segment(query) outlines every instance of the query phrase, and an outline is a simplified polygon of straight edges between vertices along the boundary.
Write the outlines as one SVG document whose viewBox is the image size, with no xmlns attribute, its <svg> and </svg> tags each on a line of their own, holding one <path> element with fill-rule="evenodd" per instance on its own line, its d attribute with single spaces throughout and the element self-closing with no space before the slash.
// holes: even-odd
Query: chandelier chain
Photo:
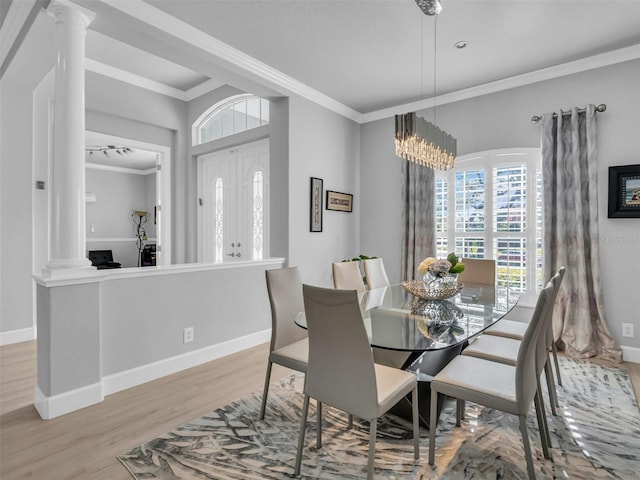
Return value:
<svg viewBox="0 0 640 480">
<path fill-rule="evenodd" d="M 434 73 L 433 78 L 434 76 L 433 85 L 433 100 L 434 104 L 433 111 L 434 124 L 437 124 L 436 105 L 437 89 L 437 27 L 438 15 L 434 15 L 434 56 L 433 61 L 434 65 L 433 67 Z"/>
</svg>

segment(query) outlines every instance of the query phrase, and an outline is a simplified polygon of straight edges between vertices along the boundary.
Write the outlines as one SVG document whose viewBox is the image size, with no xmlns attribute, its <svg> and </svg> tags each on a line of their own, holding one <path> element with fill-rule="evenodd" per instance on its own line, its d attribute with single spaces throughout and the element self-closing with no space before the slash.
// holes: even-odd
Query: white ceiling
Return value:
<svg viewBox="0 0 640 480">
<path fill-rule="evenodd" d="M 107 135 L 97 132 L 87 131 L 85 134 L 85 160 L 89 168 L 106 169 L 113 171 L 144 173 L 154 173 L 158 160 L 159 148 L 155 146 L 135 140 Z M 118 147 L 128 147 L 130 151 L 123 153 L 116 153 L 120 148 L 116 149 L 108 148 L 106 155 L 98 151 L 91 151 L 97 149 L 111 146 Z"/>
<path fill-rule="evenodd" d="M 361 113 L 365 113 L 417 100 L 433 94 L 434 35 L 435 19 L 423 15 L 413 0 L 196 0 L 145 0 L 149 4 L 193 26 L 346 105 Z M 640 1 L 634 0 L 466 0 L 441 0 L 443 11 L 437 18 L 437 80 L 438 94 L 456 91 L 523 74 L 634 45 L 640 44 Z M 468 40 L 469 46 L 461 51 L 452 46 L 458 40 Z"/>
<path fill-rule="evenodd" d="M 259 94 L 287 94 L 294 91 L 361 122 L 388 115 L 388 111 L 420 102 L 423 107 L 432 106 L 434 82 L 434 33 L 436 18 L 424 16 L 412 0 L 73 0 L 96 13 L 87 35 L 87 69 L 109 75 L 186 101 L 225 83 Z M 437 105 L 471 95 L 511 87 L 640 57 L 640 0 L 441 0 L 443 12 L 437 17 Z M 53 49 L 50 17 L 46 33 L 30 32 L 32 55 Z M 13 62 L 27 69 L 30 63 L 28 55 Z M 461 51 L 452 46 L 461 39 L 470 43 Z M 47 24 L 41 17 L 34 25 Z"/>
<path fill-rule="evenodd" d="M 92 30 L 88 30 L 86 38 L 86 54 L 88 58 L 132 74 L 181 90 L 186 91 L 208 80 L 208 77 L 199 73 L 125 43 Z"/>
</svg>

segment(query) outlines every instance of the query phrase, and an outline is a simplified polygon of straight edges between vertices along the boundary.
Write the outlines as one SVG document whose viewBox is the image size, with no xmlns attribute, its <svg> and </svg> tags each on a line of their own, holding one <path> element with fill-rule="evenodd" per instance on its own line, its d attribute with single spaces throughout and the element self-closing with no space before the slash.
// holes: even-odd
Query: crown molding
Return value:
<svg viewBox="0 0 640 480">
<path fill-rule="evenodd" d="M 108 165 L 98 164 L 86 162 L 86 169 L 100 170 L 118 173 L 132 174 L 137 175 L 145 175 L 155 174 L 157 171 L 155 167 L 143 170 L 125 167 L 121 167 Z"/>
<path fill-rule="evenodd" d="M 330 97 L 246 54 L 186 23 L 140 0 L 99 0 L 116 10 L 131 16 L 155 29 L 171 34 L 175 38 L 209 54 L 235 67 L 242 75 L 268 82 L 283 93 L 294 93 L 352 120 L 360 123 L 362 114 Z"/>
<path fill-rule="evenodd" d="M 174 37 L 210 54 L 237 68 L 242 74 L 263 82 L 267 82 L 283 93 L 293 93 L 343 116 L 359 124 L 372 122 L 410 111 L 423 110 L 425 103 L 439 106 L 565 76 L 640 58 L 640 44 L 635 45 L 538 70 L 441 95 L 366 113 L 359 112 L 213 37 L 141 0 L 98 0 L 153 27 L 169 33 Z M 92 61 L 96 72 L 188 102 L 224 84 L 211 79 L 186 91 L 179 90 L 127 72 Z"/>
<path fill-rule="evenodd" d="M 13 57 L 14 56 L 41 8 L 47 8 L 50 0 L 14 0 L 10 5 L 0 28 L 0 78 L 2 77 Z"/>
<path fill-rule="evenodd" d="M 103 63 L 92 59 L 85 58 L 85 67 L 86 70 L 136 86 L 167 96 L 184 101 L 190 101 L 198 97 L 222 86 L 224 83 L 213 79 L 209 79 L 185 91 L 150 79 Z"/>
<path fill-rule="evenodd" d="M 362 123 L 367 123 L 391 117 L 398 114 L 425 109 L 425 104 L 435 105 L 439 106 L 490 94 L 505 90 L 523 86 L 590 70 L 608 66 L 640 58 L 640 44 L 600 54 L 574 61 L 514 76 L 442 95 L 371 112 L 362 115 Z"/>
<path fill-rule="evenodd" d="M 4 63 L 11 49 L 16 41 L 32 10 L 36 4 L 36 0 L 26 0 L 22 1 L 13 1 L 10 5 L 5 18 L 0 29 L 0 64 Z"/>
<path fill-rule="evenodd" d="M 186 100 L 190 101 L 201 96 L 222 86 L 226 84 L 212 78 L 200 84 L 193 87 L 185 92 Z"/>
<path fill-rule="evenodd" d="M 86 57 L 85 62 L 85 70 L 93 72 L 108 77 L 164 95 L 184 101 L 188 101 L 187 92 L 167 85 L 103 63 Z"/>
</svg>

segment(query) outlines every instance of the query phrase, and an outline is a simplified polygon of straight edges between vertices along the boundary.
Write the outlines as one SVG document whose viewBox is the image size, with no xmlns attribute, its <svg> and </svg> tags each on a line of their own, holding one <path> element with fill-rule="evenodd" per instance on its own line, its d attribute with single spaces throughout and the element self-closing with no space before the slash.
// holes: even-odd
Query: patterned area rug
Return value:
<svg viewBox="0 0 640 480">
<path fill-rule="evenodd" d="M 255 393 L 177 428 L 118 457 L 135 479 L 285 479 L 293 477 L 302 402 L 302 375 L 295 374 L 271 385 L 266 420 L 259 421 L 261 392 Z M 553 448 L 553 460 L 543 459 L 535 415 L 532 409 L 528 424 L 537 478 L 606 479 L 637 479 L 640 471 L 640 413 L 627 372 L 621 369 L 601 366 L 593 363 L 560 358 L 564 386 L 557 389 L 561 406 L 558 417 L 549 417 Z M 388 415 L 379 421 L 375 463 L 375 477 L 381 479 L 527 479 L 526 466 L 516 417 L 467 403 L 466 418 L 460 428 L 455 427 L 455 404 L 447 401 L 437 429 L 436 466 L 428 466 L 428 430 L 421 429 L 421 459 L 414 462 L 410 431 L 404 421 Z M 346 414 L 331 408 L 323 408 L 323 446 L 319 451 L 315 446 L 315 410 L 311 402 L 301 479 L 365 479 L 368 442 L 368 423 L 355 421 L 353 430 L 346 429 Z"/>
</svg>

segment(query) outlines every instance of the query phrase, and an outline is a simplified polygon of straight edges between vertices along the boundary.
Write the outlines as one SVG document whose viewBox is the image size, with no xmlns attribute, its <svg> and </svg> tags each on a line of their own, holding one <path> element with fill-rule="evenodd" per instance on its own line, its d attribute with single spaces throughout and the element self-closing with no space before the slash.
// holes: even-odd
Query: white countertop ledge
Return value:
<svg viewBox="0 0 640 480">
<path fill-rule="evenodd" d="M 137 267 L 97 270 L 94 266 L 80 269 L 60 270 L 54 271 L 50 274 L 36 274 L 32 276 L 39 285 L 50 287 L 72 285 L 130 278 L 148 277 L 196 272 L 270 266 L 280 266 L 285 262 L 285 258 L 275 257 L 261 260 L 237 260 L 232 262 L 216 263 L 190 263 L 161 266 Z"/>
</svg>

